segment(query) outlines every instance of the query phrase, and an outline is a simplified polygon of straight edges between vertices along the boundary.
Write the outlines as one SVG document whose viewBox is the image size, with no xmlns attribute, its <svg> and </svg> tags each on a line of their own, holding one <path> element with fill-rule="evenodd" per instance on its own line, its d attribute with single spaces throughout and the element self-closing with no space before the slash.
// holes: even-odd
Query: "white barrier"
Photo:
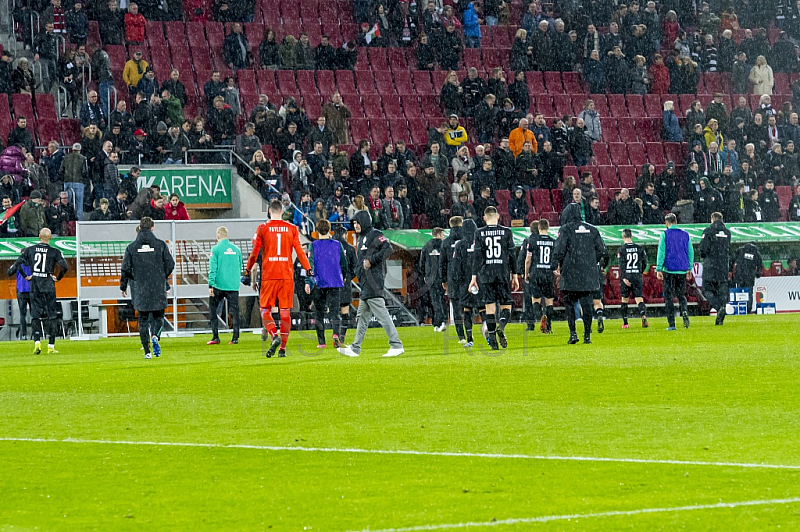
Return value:
<svg viewBox="0 0 800 532">
<path fill-rule="evenodd" d="M 796 312 L 800 311 L 800 276 L 780 276 L 778 277 L 764 277 L 757 279 L 754 287 L 755 299 L 754 303 L 775 303 L 777 312 Z"/>
</svg>

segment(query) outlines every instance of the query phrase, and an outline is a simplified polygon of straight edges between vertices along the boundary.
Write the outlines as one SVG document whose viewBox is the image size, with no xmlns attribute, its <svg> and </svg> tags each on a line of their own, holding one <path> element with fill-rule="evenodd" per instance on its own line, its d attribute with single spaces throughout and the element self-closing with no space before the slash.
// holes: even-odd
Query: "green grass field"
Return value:
<svg viewBox="0 0 800 532">
<path fill-rule="evenodd" d="M 449 341 L 429 327 L 400 330 L 408 353 L 394 360 L 379 357 L 388 348 L 382 330 L 371 330 L 360 359 L 341 358 L 331 347 L 319 353 L 312 333 L 294 333 L 287 359 L 262 357 L 260 337 L 246 333 L 238 346 L 205 346 L 208 336 L 163 340 L 163 357 L 144 361 L 137 338 L 58 343 L 60 354 L 33 356 L 31 343 L 2 343 L 0 362 L 0 531 L 37 530 L 361 530 L 462 528 L 508 530 L 800 530 L 800 368 L 796 338 L 800 316 L 728 317 L 725 327 L 714 327 L 712 318 L 694 318 L 689 331 L 667 332 L 665 319 L 653 319 L 649 330 L 642 330 L 635 319 L 627 332 L 613 319 L 591 345 L 566 346 L 566 323 L 554 323 L 555 335 L 524 334 L 520 325 L 509 326 L 510 349 L 496 356 L 463 350 L 449 328 Z M 378 453 L 357 451 L 416 451 L 420 453 Z"/>
</svg>

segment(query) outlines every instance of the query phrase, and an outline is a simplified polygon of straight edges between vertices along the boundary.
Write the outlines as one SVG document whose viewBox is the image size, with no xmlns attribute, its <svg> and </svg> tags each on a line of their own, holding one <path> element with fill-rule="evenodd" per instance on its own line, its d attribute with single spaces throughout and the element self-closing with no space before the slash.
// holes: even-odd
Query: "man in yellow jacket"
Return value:
<svg viewBox="0 0 800 532">
<path fill-rule="evenodd" d="M 447 130 L 444 133 L 445 142 L 448 154 L 449 157 L 453 157 L 460 146 L 468 142 L 468 136 L 464 127 L 459 124 L 459 120 L 457 114 L 451 114 L 449 117 L 449 122 Z"/>
<path fill-rule="evenodd" d="M 143 59 L 141 50 L 135 50 L 132 56 L 125 64 L 123 72 L 123 81 L 128 86 L 131 97 L 131 101 L 135 101 L 135 96 L 137 92 L 137 85 L 144 75 L 148 66 L 148 62 Z"/>
<path fill-rule="evenodd" d="M 509 149 L 513 154 L 515 158 L 521 153 L 525 142 L 530 142 L 532 151 L 535 155 L 538 150 L 538 144 L 534 133 L 528 129 L 528 119 L 522 118 L 519 122 L 519 127 L 511 131 L 508 138 L 509 140 Z"/>
</svg>

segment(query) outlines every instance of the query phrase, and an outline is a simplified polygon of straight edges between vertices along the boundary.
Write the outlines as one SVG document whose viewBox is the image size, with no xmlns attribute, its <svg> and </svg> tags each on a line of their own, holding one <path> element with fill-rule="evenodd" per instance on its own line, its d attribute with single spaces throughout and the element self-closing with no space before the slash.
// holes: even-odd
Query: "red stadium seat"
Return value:
<svg viewBox="0 0 800 532">
<path fill-rule="evenodd" d="M 610 158 L 612 162 L 615 166 L 627 165 L 629 164 L 628 151 L 625 143 L 609 143 L 608 147 Z"/>
<path fill-rule="evenodd" d="M 617 118 L 617 122 L 620 140 L 625 143 L 637 143 L 639 140 L 637 136 L 637 129 L 633 118 L 625 117 Z"/>
<path fill-rule="evenodd" d="M 585 93 L 584 87 L 582 85 L 581 76 L 576 72 L 562 72 L 562 81 L 566 93 L 576 95 Z M 584 102 L 578 102 L 582 105 Z"/>
<path fill-rule="evenodd" d="M 554 212 L 550 197 L 550 191 L 545 189 L 532 189 L 531 194 L 534 210 L 540 214 L 547 212 Z"/>
<path fill-rule="evenodd" d="M 296 83 L 300 93 L 303 94 L 318 94 L 314 75 L 314 71 L 308 70 L 296 70 Z"/>
<path fill-rule="evenodd" d="M 560 189 L 554 189 L 550 191 L 552 202 L 552 207 L 554 212 L 559 213 L 562 211 L 562 194 Z"/>
<path fill-rule="evenodd" d="M 686 158 L 685 150 L 683 144 L 679 143 L 666 142 L 664 145 L 665 153 L 665 157 L 668 162 L 673 161 L 677 166 L 682 166 Z"/>
<path fill-rule="evenodd" d="M 381 96 L 377 95 L 368 95 L 366 94 L 361 96 L 361 99 L 365 114 L 369 118 L 381 118 L 383 115 L 381 103 Z"/>
<path fill-rule="evenodd" d="M 337 90 L 343 95 L 353 95 L 358 94 L 355 85 L 353 72 L 348 70 L 338 70 L 335 72 L 336 76 Z"/>
<path fill-rule="evenodd" d="M 617 176 L 617 171 L 616 167 L 612 166 L 600 166 L 598 170 L 598 175 L 601 181 L 606 188 L 619 188 L 619 182 Z"/>
<path fill-rule="evenodd" d="M 562 117 L 566 115 L 575 116 L 576 114 L 573 107 L 573 99 L 570 95 L 562 94 L 554 94 L 552 97 L 554 110 L 557 117 Z M 537 102 L 541 99 L 537 98 Z"/>
<path fill-rule="evenodd" d="M 422 118 L 422 112 L 416 95 L 412 94 L 408 94 L 406 95 L 400 96 L 401 101 L 403 106 L 404 116 L 409 119 L 416 118 Z"/>
<path fill-rule="evenodd" d="M 382 95 L 390 95 L 395 93 L 395 86 L 393 77 L 391 72 L 387 70 L 388 71 L 373 71 L 374 80 L 378 93 Z"/>
<path fill-rule="evenodd" d="M 636 143 L 632 143 L 627 145 L 628 149 L 629 159 L 632 165 L 636 167 L 640 167 L 647 162 L 644 148 L 642 144 Z"/>
<path fill-rule="evenodd" d="M 271 97 L 278 95 L 280 93 L 277 87 L 275 76 L 275 72 L 271 70 L 258 70 L 256 74 L 257 76 L 258 85 L 260 92 L 266 94 Z"/>
<path fill-rule="evenodd" d="M 408 71 L 403 72 L 399 72 L 393 75 L 393 82 L 397 93 L 401 95 L 405 95 L 414 94 L 414 88 L 413 83 Z"/>
<path fill-rule="evenodd" d="M 73 119 L 63 119 L 59 121 L 59 128 L 60 126 L 62 140 L 65 145 L 71 145 L 80 141 L 82 135 L 81 130 L 80 121 Z"/>
<path fill-rule="evenodd" d="M 628 113 L 627 109 L 625 105 L 625 99 L 624 95 L 618 94 L 608 94 L 607 97 L 610 114 L 615 118 L 628 117 Z"/>
<path fill-rule="evenodd" d="M 590 94 L 588 98 L 594 101 L 595 105 L 595 109 L 598 113 L 600 115 L 601 119 L 609 117 L 610 113 L 608 106 L 608 101 L 606 95 L 602 94 Z"/>
<path fill-rule="evenodd" d="M 359 71 L 355 71 L 356 86 L 359 94 L 376 94 L 376 91 L 373 79 L 373 73 L 369 71 Z"/>
<path fill-rule="evenodd" d="M 47 93 L 47 94 L 35 94 L 37 116 L 39 120 L 56 120 L 58 119 L 56 111 L 54 98 L 52 94 Z M 3 98 L 6 102 L 8 100 Z M 7 102 L 6 107 L 7 109 Z"/>
<path fill-rule="evenodd" d="M 645 118 L 638 118 L 636 121 L 636 125 L 639 138 L 639 141 L 650 142 L 655 142 L 660 141 L 660 132 L 662 121 L 661 119 Z"/>
<path fill-rule="evenodd" d="M 629 116 L 634 117 L 645 117 L 646 115 L 642 96 L 637 94 L 626 94 L 626 100 Z"/>
<path fill-rule="evenodd" d="M 436 94 L 432 85 L 430 72 L 426 71 L 413 71 L 413 79 L 415 91 L 419 95 L 423 95 L 427 96 Z"/>
<path fill-rule="evenodd" d="M 665 164 L 663 147 L 661 143 L 657 142 L 648 142 L 645 144 L 648 162 L 654 165 L 661 165 Z"/>
<path fill-rule="evenodd" d="M 381 95 L 384 113 L 387 118 L 399 118 L 404 117 L 402 104 L 399 97 L 394 95 Z"/>
<path fill-rule="evenodd" d="M 36 130 L 39 141 L 39 145 L 45 146 L 50 141 L 54 140 L 61 144 L 61 134 L 58 123 L 55 119 L 39 119 L 36 123 Z"/>
<path fill-rule="evenodd" d="M 22 116 L 26 117 L 28 120 L 33 121 L 35 117 L 33 110 L 33 104 L 31 95 L 15 93 L 12 96 L 12 109 L 13 109 L 15 118 Z"/>
<path fill-rule="evenodd" d="M 544 79 L 542 73 L 537 71 L 526 72 L 526 81 L 529 89 L 529 93 L 535 96 L 546 92 L 545 90 Z M 513 81 L 513 77 L 506 77 L 509 82 Z"/>
<path fill-rule="evenodd" d="M 602 137 L 605 142 L 619 142 L 619 136 L 617 124 L 617 119 L 615 118 L 603 117 L 602 114 L 600 119 L 602 131 Z"/>
<path fill-rule="evenodd" d="M 644 97 L 644 103 L 646 112 L 646 116 L 654 118 L 662 117 L 663 105 L 662 107 L 661 95 L 657 94 L 645 94 Z"/>
<path fill-rule="evenodd" d="M 377 146 L 381 146 L 387 143 L 391 142 L 391 138 L 387 121 L 379 117 L 380 118 L 369 118 L 372 144 Z M 398 139 L 402 141 L 406 139 Z"/>
<path fill-rule="evenodd" d="M 370 131 L 369 122 L 364 118 L 350 118 L 349 121 L 352 142 L 357 143 L 361 140 L 370 138 Z"/>
<path fill-rule="evenodd" d="M 541 93 L 532 96 L 531 100 L 533 105 L 533 110 L 537 113 L 542 113 L 546 117 L 555 116 L 553 108 L 553 96 Z M 522 112 L 527 113 L 527 109 Z"/>
<path fill-rule="evenodd" d="M 560 72 L 543 72 L 544 83 L 548 93 L 553 95 L 558 94 L 563 94 L 565 93 L 561 78 Z"/>
<path fill-rule="evenodd" d="M 408 123 L 405 118 L 389 118 L 389 128 L 391 137 L 396 142 L 401 140 L 410 145 L 410 138 L 407 125 Z"/>
<path fill-rule="evenodd" d="M 788 95 L 792 94 L 788 74 L 784 73 L 774 73 L 774 93 L 782 95 Z"/>
<path fill-rule="evenodd" d="M 333 71 L 327 70 L 318 70 L 316 73 L 316 82 L 319 93 L 324 96 L 330 96 L 336 91 L 336 83 Z"/>
<path fill-rule="evenodd" d="M 295 96 L 299 91 L 295 79 L 295 72 L 290 70 L 277 70 L 276 72 L 277 84 L 281 94 L 287 96 Z"/>
<path fill-rule="evenodd" d="M 419 119 L 409 119 L 408 124 L 410 133 L 411 143 L 416 146 L 427 146 L 427 123 L 425 119 L 417 118 Z"/>
<path fill-rule="evenodd" d="M 606 143 L 602 142 L 596 142 L 592 144 L 592 148 L 597 165 L 601 166 L 608 165 L 612 165 L 611 160 L 608 153 Z"/>
<path fill-rule="evenodd" d="M 617 166 L 617 170 L 620 178 L 620 186 L 623 188 L 627 188 L 633 190 L 636 188 L 636 171 L 635 166 L 625 165 L 623 166 Z"/>
</svg>

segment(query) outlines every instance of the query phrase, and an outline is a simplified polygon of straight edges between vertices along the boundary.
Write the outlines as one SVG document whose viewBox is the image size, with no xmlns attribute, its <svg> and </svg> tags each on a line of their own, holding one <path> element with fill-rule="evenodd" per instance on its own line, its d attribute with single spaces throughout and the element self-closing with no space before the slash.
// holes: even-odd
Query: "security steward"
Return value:
<svg viewBox="0 0 800 532">
<path fill-rule="evenodd" d="M 723 215 L 717 211 L 711 214 L 711 225 L 704 230 L 699 248 L 701 257 L 703 261 L 703 281 L 702 292 L 713 308 L 717 310 L 716 325 L 723 325 L 729 293 L 728 277 L 729 273 L 729 253 L 731 234 L 723 222 Z"/>
</svg>

